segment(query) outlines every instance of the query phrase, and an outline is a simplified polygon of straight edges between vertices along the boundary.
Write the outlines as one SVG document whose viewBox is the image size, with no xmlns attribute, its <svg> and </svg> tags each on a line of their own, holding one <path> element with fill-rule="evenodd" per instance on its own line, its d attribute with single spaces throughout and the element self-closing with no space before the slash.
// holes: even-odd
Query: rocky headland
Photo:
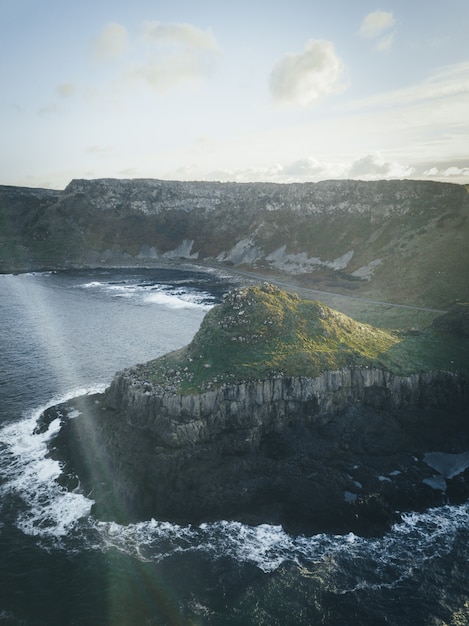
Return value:
<svg viewBox="0 0 469 626">
<path fill-rule="evenodd" d="M 70 489 L 80 488 L 94 499 L 97 516 L 124 521 L 154 517 L 184 523 L 198 523 L 219 519 L 234 519 L 251 523 L 276 523 L 295 533 L 334 532 L 380 533 L 399 518 L 400 512 L 465 500 L 469 495 L 469 369 L 454 372 L 435 370 L 431 359 L 424 364 L 418 346 L 431 344 L 441 359 L 450 334 L 467 343 L 467 308 L 462 305 L 417 337 L 364 325 L 318 302 L 308 302 L 266 284 L 235 290 L 208 313 L 193 341 L 184 349 L 117 374 L 110 387 L 102 394 L 80 398 L 45 411 L 36 428 L 45 430 L 52 419 L 60 417 L 63 428 L 50 442 L 50 454 L 63 462 L 62 482 Z"/>
</svg>

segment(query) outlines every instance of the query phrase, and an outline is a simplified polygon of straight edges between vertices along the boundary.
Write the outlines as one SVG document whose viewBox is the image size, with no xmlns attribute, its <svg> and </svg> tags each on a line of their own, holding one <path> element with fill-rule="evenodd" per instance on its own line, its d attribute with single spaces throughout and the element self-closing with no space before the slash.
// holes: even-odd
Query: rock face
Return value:
<svg viewBox="0 0 469 626">
<path fill-rule="evenodd" d="M 188 523 L 230 518 L 253 523 L 280 523 L 293 532 L 354 531 L 369 534 L 381 532 L 399 517 L 395 512 L 443 504 L 452 488 L 448 482 L 430 482 L 438 473 L 425 462 L 424 453 L 434 450 L 450 453 L 469 449 L 469 382 L 464 376 L 439 372 L 400 377 L 378 369 L 347 369 L 325 373 L 314 379 L 283 377 L 224 386 L 218 389 L 195 395 L 163 393 L 141 379 L 137 368 L 119 374 L 103 396 L 85 397 L 51 410 L 44 420 L 78 409 L 82 415 L 65 421 L 60 434 L 53 442 L 53 453 L 64 462 L 70 477 L 77 472 L 86 488 L 93 491 L 99 515 L 125 520 L 153 517 Z M 458 498 L 469 496 L 469 485 L 458 477 Z"/>
<path fill-rule="evenodd" d="M 276 376 L 266 380 L 245 382 L 234 385 L 225 385 L 217 389 L 194 395 L 183 395 L 154 391 L 149 383 L 141 380 L 133 369 L 116 376 L 105 396 L 105 406 L 124 415 L 127 425 L 150 432 L 161 446 L 175 449 L 208 443 L 226 436 L 232 449 L 246 452 L 258 448 L 261 438 L 270 432 L 278 432 L 301 420 L 305 426 L 318 426 L 330 421 L 337 413 L 354 404 L 361 404 L 393 413 L 408 408 L 438 408 L 453 411 L 469 404 L 469 390 L 458 376 L 444 372 L 426 372 L 404 377 L 374 368 L 360 368 L 326 372 L 314 379 Z M 240 437 L 232 437 L 237 431 Z"/>
<path fill-rule="evenodd" d="M 239 266 L 261 272 L 293 275 L 309 286 L 333 288 L 338 291 L 442 308 L 454 300 L 469 300 L 469 290 L 467 282 L 469 223 L 469 194 L 463 185 L 413 181 L 383 181 L 375 182 L 341 181 L 281 185 L 262 183 L 243 184 L 231 183 L 101 179 L 72 181 L 63 191 L 37 190 L 0 186 L 0 271 L 51 269 L 81 265 L 138 265 L 171 261 L 175 259 Z"/>
</svg>

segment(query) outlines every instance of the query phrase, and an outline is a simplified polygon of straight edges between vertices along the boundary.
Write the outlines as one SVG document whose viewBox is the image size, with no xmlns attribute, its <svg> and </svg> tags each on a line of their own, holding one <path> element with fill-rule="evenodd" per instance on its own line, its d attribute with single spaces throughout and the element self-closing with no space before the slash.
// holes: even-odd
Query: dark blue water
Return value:
<svg viewBox="0 0 469 626">
<path fill-rule="evenodd" d="M 127 526 L 95 520 L 91 513 L 92 495 L 68 492 L 57 483 L 61 468 L 47 456 L 47 440 L 60 424 L 52 423 L 48 433 L 32 434 L 42 409 L 65 398 L 105 388 L 116 371 L 188 344 L 208 309 L 235 283 L 230 277 L 211 272 L 156 269 L 139 271 L 77 272 L 0 277 L 0 624 L 56 625 L 241 624 L 469 624 L 469 505 L 447 506 L 420 514 L 409 514 L 383 538 L 365 539 L 354 535 L 291 537 L 279 527 L 266 525 L 253 527 L 229 521 L 184 528 L 158 519 Z"/>
</svg>

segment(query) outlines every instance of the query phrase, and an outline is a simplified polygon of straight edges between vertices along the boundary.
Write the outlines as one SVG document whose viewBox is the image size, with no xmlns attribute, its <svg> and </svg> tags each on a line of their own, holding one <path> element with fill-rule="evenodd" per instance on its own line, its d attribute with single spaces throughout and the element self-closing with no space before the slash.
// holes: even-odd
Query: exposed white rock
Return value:
<svg viewBox="0 0 469 626">
<path fill-rule="evenodd" d="M 266 260 L 270 262 L 275 268 L 292 273 L 301 273 L 313 271 L 318 267 L 325 267 L 336 270 L 341 270 L 345 269 L 352 258 L 354 253 L 353 250 L 347 252 L 335 259 L 331 260 L 323 260 L 318 257 L 309 257 L 307 253 L 303 252 L 299 253 L 287 253 L 285 244 L 273 252 L 266 256 Z"/>
<path fill-rule="evenodd" d="M 373 274 L 374 270 L 382 264 L 382 259 L 375 259 L 370 262 L 366 265 L 358 269 L 351 273 L 352 276 L 366 280 L 370 280 Z"/>
<path fill-rule="evenodd" d="M 255 245 L 252 238 L 248 238 L 239 241 L 230 251 L 224 252 L 217 257 L 217 262 L 224 262 L 228 261 L 234 263 L 235 265 L 244 263 L 251 264 L 263 257 L 264 253 L 262 249 Z"/>
</svg>

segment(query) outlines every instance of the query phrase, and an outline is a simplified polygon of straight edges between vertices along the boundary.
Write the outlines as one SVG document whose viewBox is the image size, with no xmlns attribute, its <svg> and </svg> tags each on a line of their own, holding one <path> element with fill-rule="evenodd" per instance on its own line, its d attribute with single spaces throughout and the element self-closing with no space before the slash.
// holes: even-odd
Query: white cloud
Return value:
<svg viewBox="0 0 469 626">
<path fill-rule="evenodd" d="M 307 42 L 303 52 L 298 54 L 288 54 L 282 58 L 274 65 L 270 78 L 270 89 L 272 97 L 276 102 L 289 105 L 306 106 L 330 94 L 343 91 L 346 86 L 338 84 L 339 79 L 344 69 L 344 63 L 336 52 L 333 44 L 328 41 L 311 39 Z"/>
<path fill-rule="evenodd" d="M 324 176 L 327 165 L 313 157 L 306 157 L 293 162 L 283 168 L 283 172 L 287 175 L 295 177 L 309 177 Z"/>
<path fill-rule="evenodd" d="M 101 62 L 117 60 L 124 55 L 128 48 L 128 37 L 126 28 L 120 24 L 113 22 L 106 25 L 93 43 L 93 55 L 94 59 Z"/>
<path fill-rule="evenodd" d="M 146 22 L 143 26 L 143 33 L 145 38 L 152 43 L 161 44 L 174 43 L 181 44 L 189 49 L 210 50 L 218 50 L 218 45 L 216 39 L 210 31 L 204 31 L 190 24 L 185 23 L 179 24 L 169 23 L 171 24 L 165 24 L 157 22 Z"/>
<path fill-rule="evenodd" d="M 450 166 L 444 169 L 438 169 L 437 167 L 433 167 L 427 170 L 422 173 L 426 176 L 436 178 L 454 178 L 469 177 L 469 167 Z"/>
<path fill-rule="evenodd" d="M 309 156 L 287 164 L 275 163 L 270 165 L 242 168 L 230 168 L 214 170 L 209 173 L 208 179 L 212 180 L 246 182 L 254 182 L 258 181 L 286 183 L 316 182 L 328 179 L 344 179 L 373 180 L 407 178 L 415 172 L 413 167 L 393 161 L 387 161 L 378 153 L 364 155 L 351 160 L 334 161 L 322 160 Z M 192 169 L 188 178 L 195 178 Z"/>
<path fill-rule="evenodd" d="M 189 81 L 194 82 L 198 81 L 202 77 L 208 75 L 210 71 L 210 65 L 206 60 L 187 50 L 182 50 L 171 54 L 160 56 L 156 56 L 148 60 L 144 63 L 127 68 L 125 75 L 126 80 L 142 79 L 149 86 L 160 92 L 165 92 L 170 88 L 180 83 Z"/>
<path fill-rule="evenodd" d="M 394 42 L 394 33 L 392 33 L 382 38 L 380 38 L 376 46 L 376 50 L 380 51 L 384 51 L 389 50 L 392 46 Z"/>
<path fill-rule="evenodd" d="M 358 158 L 351 163 L 348 169 L 347 177 L 354 179 L 358 178 L 364 180 L 373 180 L 383 178 L 387 179 L 392 178 L 405 178 L 411 176 L 414 171 L 412 167 L 394 162 L 385 161 L 379 153 L 373 153 Z"/>
<path fill-rule="evenodd" d="M 380 36 L 384 31 L 389 29 L 395 24 L 395 20 L 391 12 L 379 11 L 375 11 L 375 12 L 368 14 L 364 19 L 361 25 L 359 33 L 363 38 L 374 39 Z"/>
<path fill-rule="evenodd" d="M 204 31 L 190 24 L 163 24 L 159 22 L 147 22 L 142 27 L 143 39 L 148 46 L 145 58 L 127 67 L 123 74 L 124 82 L 142 81 L 157 91 L 164 92 L 178 84 L 185 82 L 196 82 L 201 78 L 209 75 L 212 70 L 214 57 L 218 54 L 219 48 L 215 38 L 210 31 Z"/>
</svg>

